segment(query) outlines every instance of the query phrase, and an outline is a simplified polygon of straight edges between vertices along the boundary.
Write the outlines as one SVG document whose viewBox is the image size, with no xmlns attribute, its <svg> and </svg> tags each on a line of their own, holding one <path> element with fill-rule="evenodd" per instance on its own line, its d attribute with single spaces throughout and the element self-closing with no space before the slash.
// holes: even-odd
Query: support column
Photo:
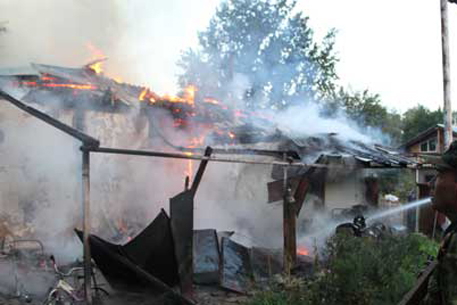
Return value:
<svg viewBox="0 0 457 305">
<path fill-rule="evenodd" d="M 296 206 L 294 198 L 293 198 L 290 186 L 288 182 L 288 168 L 286 165 L 284 169 L 283 202 L 283 228 L 284 242 L 283 257 L 284 271 L 286 274 L 290 274 L 291 270 L 296 264 L 297 255 L 296 236 Z M 284 156 L 285 161 L 287 156 Z"/>
<path fill-rule="evenodd" d="M 449 147 L 453 140 L 452 119 L 451 95 L 450 72 L 449 40 L 448 17 L 448 0 L 440 0 L 441 18 L 441 26 L 442 48 L 442 55 L 443 77 L 443 91 L 444 105 L 443 109 L 444 117 L 444 146 L 445 150 Z"/>
<path fill-rule="evenodd" d="M 84 260 L 84 286 L 85 298 L 86 304 L 90 305 L 92 304 L 91 283 L 91 255 L 90 250 L 89 237 L 91 229 L 90 220 L 90 152 L 83 147 L 82 148 L 82 169 L 83 191 L 83 238 Z"/>
</svg>

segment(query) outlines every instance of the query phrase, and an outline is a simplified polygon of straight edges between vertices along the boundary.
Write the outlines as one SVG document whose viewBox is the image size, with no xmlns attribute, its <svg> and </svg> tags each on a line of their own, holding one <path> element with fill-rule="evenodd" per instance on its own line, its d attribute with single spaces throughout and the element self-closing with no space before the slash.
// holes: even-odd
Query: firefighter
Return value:
<svg viewBox="0 0 457 305">
<path fill-rule="evenodd" d="M 427 294 L 423 301 L 423 305 L 448 304 L 457 304 L 457 207 L 457 141 L 454 141 L 440 159 L 440 163 L 436 166 L 438 173 L 432 187 L 432 203 L 434 209 L 446 215 L 451 222 L 451 224 L 444 233 L 437 259 L 438 262 L 428 282 Z"/>
</svg>

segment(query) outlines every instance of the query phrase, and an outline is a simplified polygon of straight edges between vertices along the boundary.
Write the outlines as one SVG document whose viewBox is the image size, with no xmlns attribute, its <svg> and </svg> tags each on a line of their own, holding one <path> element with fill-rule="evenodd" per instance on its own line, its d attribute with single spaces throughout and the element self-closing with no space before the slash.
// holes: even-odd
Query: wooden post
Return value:
<svg viewBox="0 0 457 305">
<path fill-rule="evenodd" d="M 296 246 L 296 216 L 295 201 L 292 196 L 290 186 L 288 182 L 288 167 L 284 165 L 283 203 L 283 232 L 284 238 L 283 261 L 283 265 L 285 274 L 290 274 L 291 270 L 296 264 L 297 253 Z M 284 155 L 284 160 L 286 160 L 287 155 Z"/>
<path fill-rule="evenodd" d="M 441 26 L 442 48 L 442 55 L 443 77 L 443 91 L 444 105 L 443 109 L 444 119 L 444 148 L 447 149 L 451 144 L 453 139 L 452 118 L 451 96 L 450 75 L 450 68 L 449 45 L 448 15 L 448 0 L 440 0 L 441 2 L 440 9 L 441 7 Z"/>
<path fill-rule="evenodd" d="M 90 152 L 83 147 L 82 150 L 82 168 L 83 190 L 83 239 L 84 261 L 84 288 L 85 298 L 86 304 L 92 304 L 91 283 L 91 275 L 92 271 L 91 266 L 91 258 L 89 238 L 90 232 L 91 231 L 90 224 Z"/>
</svg>

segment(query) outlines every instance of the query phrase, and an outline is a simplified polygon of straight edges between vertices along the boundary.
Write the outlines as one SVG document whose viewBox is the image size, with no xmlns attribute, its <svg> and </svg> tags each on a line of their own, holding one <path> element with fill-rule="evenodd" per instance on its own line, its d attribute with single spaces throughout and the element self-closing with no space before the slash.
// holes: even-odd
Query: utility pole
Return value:
<svg viewBox="0 0 457 305">
<path fill-rule="evenodd" d="M 450 69 L 449 46 L 449 41 L 448 18 L 448 0 L 440 0 L 441 4 L 440 6 L 441 10 L 441 26 L 442 48 L 443 81 L 443 91 L 444 105 L 443 109 L 444 117 L 444 148 L 447 149 L 451 144 L 453 139 L 452 118 L 452 114 L 450 84 Z"/>
</svg>

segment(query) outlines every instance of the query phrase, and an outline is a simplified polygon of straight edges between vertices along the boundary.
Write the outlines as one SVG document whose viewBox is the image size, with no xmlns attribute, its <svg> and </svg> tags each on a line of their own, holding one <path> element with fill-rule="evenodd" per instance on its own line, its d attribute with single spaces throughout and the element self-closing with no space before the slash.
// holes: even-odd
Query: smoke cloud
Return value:
<svg viewBox="0 0 457 305">
<path fill-rule="evenodd" d="M 167 44 L 182 44 L 181 35 L 151 39 L 147 36 L 165 26 L 174 28 L 181 20 L 167 20 L 167 12 L 178 2 L 172 1 L 162 4 L 161 10 L 152 12 L 146 1 L 135 1 L 128 5 L 120 1 L 66 1 L 51 0 L 38 2 L 3 1 L 0 5 L 0 20 L 8 19 L 9 33 L 1 37 L 0 66 L 22 65 L 33 62 L 65 66 L 78 66 L 100 55 L 96 49 L 108 57 L 107 74 L 134 83 L 152 82 L 153 90 L 161 90 L 172 80 L 159 81 L 164 63 L 173 67 L 175 62 L 166 61 L 158 67 L 156 58 L 167 52 Z M 78 143 L 69 137 L 10 106 L 4 105 L 9 109 L 0 116 L 0 127 L 6 138 L 0 145 L 8 169 L 2 177 L 9 177 L 11 188 L 2 204 L 15 195 L 24 216 L 29 215 L 37 237 L 44 240 L 48 249 L 66 260 L 71 260 L 81 255 L 81 246 L 72 232 L 73 227 L 81 225 L 81 156 Z M 168 199 L 184 189 L 184 177 L 189 173 L 189 166 L 194 174 L 199 162 L 92 154 L 92 207 L 94 232 L 107 239 L 115 240 L 120 227 L 127 226 L 127 233 L 133 236 L 148 224 L 162 208 L 168 208 Z M 195 200 L 195 222 L 197 228 L 212 228 L 237 231 L 234 237 L 245 244 L 272 247 L 282 247 L 282 206 L 277 204 L 267 205 L 266 183 L 270 181 L 271 166 L 210 163 Z M 335 132 L 344 140 L 356 140 L 370 143 L 379 139 L 378 134 L 363 133 L 342 113 L 333 119 L 323 116 L 320 106 L 304 100 L 303 105 L 280 112 L 265 111 L 271 119 L 271 131 L 277 129 L 287 135 L 298 137 Z M 129 115 L 88 112 L 85 119 L 88 134 L 100 140 L 103 146 L 134 149 L 138 148 L 164 150 L 170 148 L 158 138 L 148 139 L 148 128 L 135 128 L 138 121 L 138 108 L 133 108 Z M 227 88 L 234 98 L 230 102 L 235 109 L 242 107 L 241 98 L 254 81 L 251 75 L 236 74 Z M 74 114 L 66 111 L 50 97 L 51 112 L 57 118 L 71 125 Z M 188 142 L 191 134 L 168 127 L 160 131 L 175 143 Z M 163 113 L 156 113 L 159 121 L 165 122 L 165 126 L 172 126 L 170 117 Z M 259 121 L 250 120 L 255 127 L 266 128 Z M 7 210 L 14 214 L 15 206 Z"/>
</svg>

